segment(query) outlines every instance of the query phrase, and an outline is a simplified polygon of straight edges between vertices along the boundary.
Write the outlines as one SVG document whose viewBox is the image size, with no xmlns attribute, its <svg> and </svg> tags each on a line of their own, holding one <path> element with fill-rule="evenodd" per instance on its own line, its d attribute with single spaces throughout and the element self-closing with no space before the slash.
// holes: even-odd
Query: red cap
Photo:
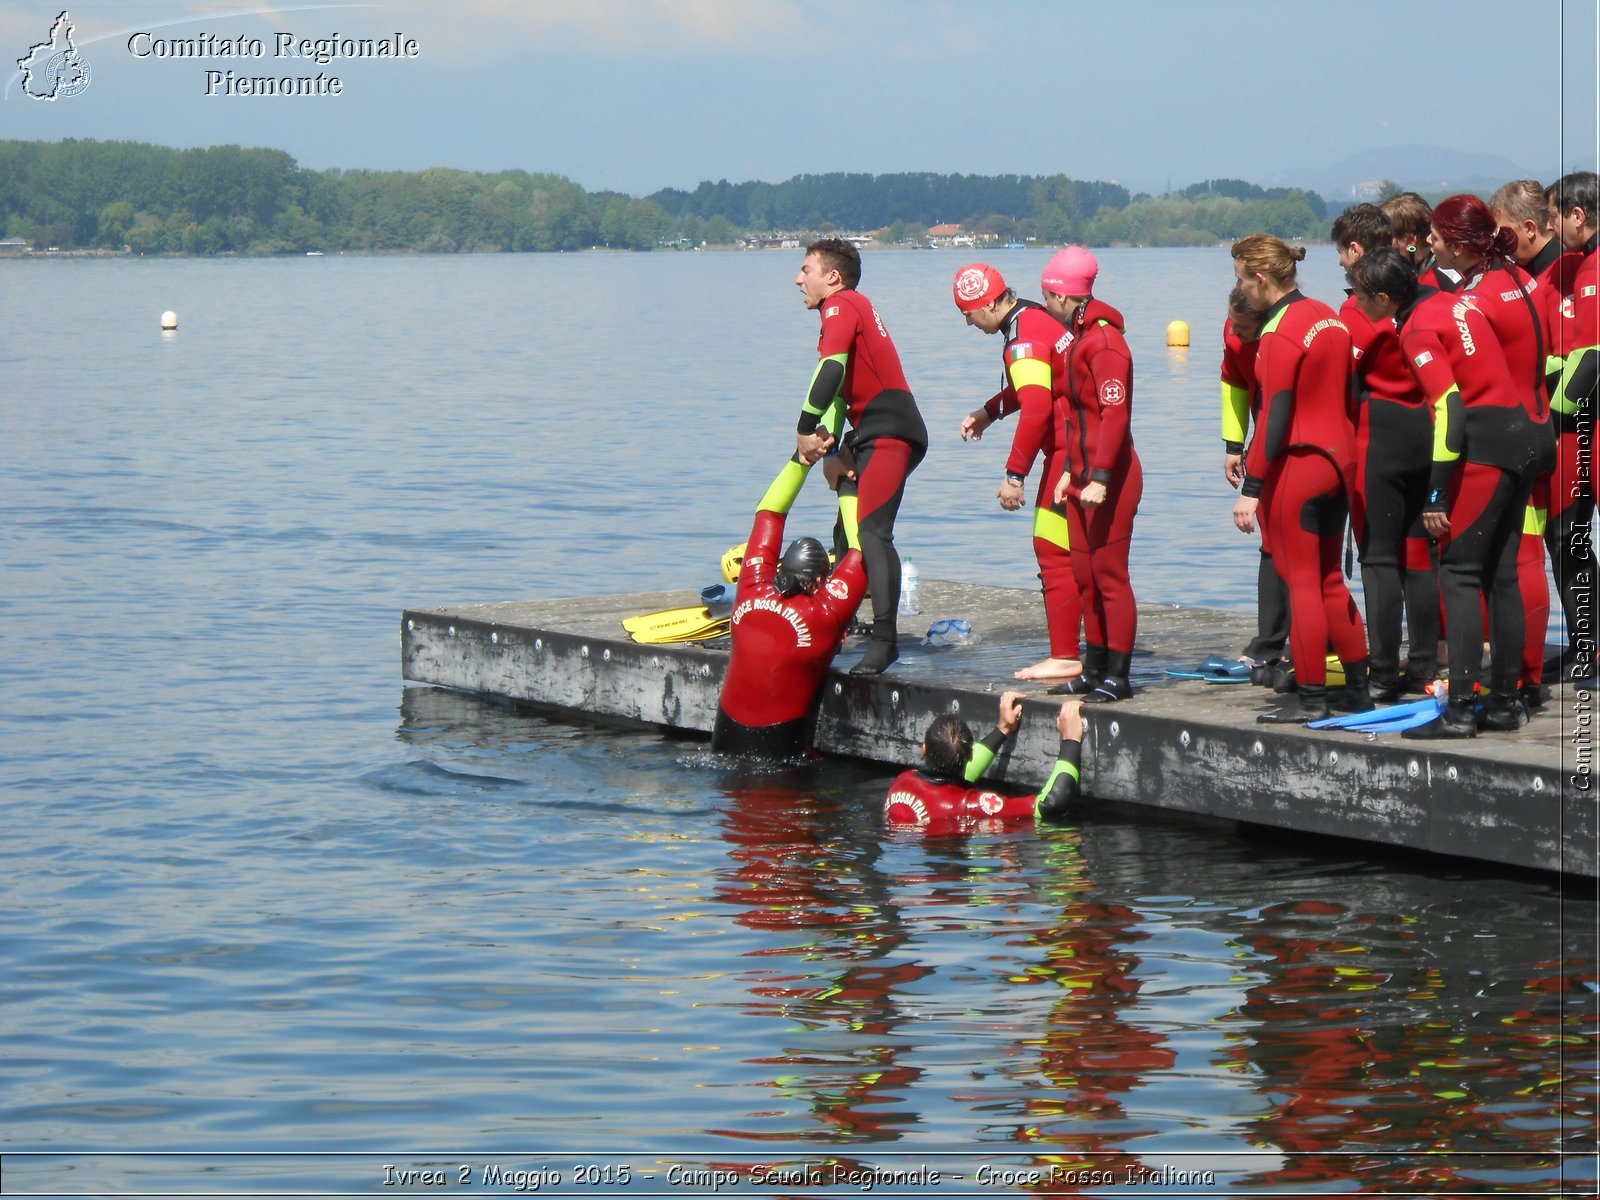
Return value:
<svg viewBox="0 0 1600 1200">
<path fill-rule="evenodd" d="M 994 267 L 982 263 L 973 263 L 961 269 L 956 275 L 953 288 L 955 303 L 958 309 L 965 313 L 981 308 L 998 299 L 1007 289 L 1003 278 Z"/>
<path fill-rule="evenodd" d="M 1041 285 L 1044 290 L 1061 296 L 1078 297 L 1091 295 L 1094 281 L 1098 272 L 1098 264 L 1094 255 L 1081 246 L 1072 246 L 1057 252 L 1046 266 L 1042 274 Z"/>
</svg>

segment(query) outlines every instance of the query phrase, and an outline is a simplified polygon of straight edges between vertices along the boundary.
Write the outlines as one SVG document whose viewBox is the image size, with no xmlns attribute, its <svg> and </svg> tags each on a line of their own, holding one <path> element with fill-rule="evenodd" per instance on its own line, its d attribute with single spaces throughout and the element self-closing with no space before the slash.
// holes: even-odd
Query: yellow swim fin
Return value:
<svg viewBox="0 0 1600 1200">
<path fill-rule="evenodd" d="M 636 643 L 660 643 L 705 640 L 726 634 L 730 628 L 728 616 L 713 617 L 709 609 L 703 605 L 668 610 L 626 618 L 621 622 L 624 629 Z"/>
</svg>

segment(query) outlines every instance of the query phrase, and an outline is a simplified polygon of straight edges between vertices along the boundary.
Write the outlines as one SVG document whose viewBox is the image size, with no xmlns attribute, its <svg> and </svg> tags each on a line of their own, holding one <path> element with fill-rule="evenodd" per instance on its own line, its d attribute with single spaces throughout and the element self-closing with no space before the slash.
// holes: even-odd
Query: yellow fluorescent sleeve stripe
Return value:
<svg viewBox="0 0 1600 1200">
<path fill-rule="evenodd" d="M 1009 375 L 1014 388 L 1019 391 L 1028 386 L 1041 386 L 1049 391 L 1052 381 L 1051 370 L 1048 363 L 1037 359 L 1021 359 L 1008 363 Z"/>
<path fill-rule="evenodd" d="M 1069 527 L 1065 516 L 1046 506 L 1040 506 L 1035 509 L 1033 536 L 1044 540 L 1070 551 Z"/>
<path fill-rule="evenodd" d="M 1222 414 L 1221 425 L 1222 441 L 1242 443 L 1246 440 L 1249 416 L 1249 395 L 1246 390 L 1224 381 L 1221 385 Z"/>
<path fill-rule="evenodd" d="M 1448 410 L 1450 399 L 1458 393 L 1454 386 L 1434 401 L 1434 432 L 1432 461 L 1439 462 L 1455 461 L 1460 458 L 1460 451 L 1451 449 L 1448 444 L 1449 426 Z"/>
</svg>

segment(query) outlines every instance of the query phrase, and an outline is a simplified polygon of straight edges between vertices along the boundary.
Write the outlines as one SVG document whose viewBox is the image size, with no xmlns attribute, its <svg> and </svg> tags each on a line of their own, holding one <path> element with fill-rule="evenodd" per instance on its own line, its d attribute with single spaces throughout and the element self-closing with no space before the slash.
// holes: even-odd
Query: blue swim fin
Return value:
<svg viewBox="0 0 1600 1200">
<path fill-rule="evenodd" d="M 1235 668 L 1244 667 L 1244 679 L 1249 679 L 1249 665 L 1217 654 L 1212 654 L 1194 668 L 1167 668 L 1166 673 L 1169 677 L 1184 679 L 1217 680 L 1227 682 Z"/>
<path fill-rule="evenodd" d="M 1436 716 L 1443 708 L 1437 698 L 1429 696 L 1414 701 L 1378 708 L 1363 712 L 1338 715 L 1309 723 L 1308 729 L 1345 729 L 1378 731 L 1389 731 L 1409 727 L 1404 722 L 1422 724 Z"/>
</svg>

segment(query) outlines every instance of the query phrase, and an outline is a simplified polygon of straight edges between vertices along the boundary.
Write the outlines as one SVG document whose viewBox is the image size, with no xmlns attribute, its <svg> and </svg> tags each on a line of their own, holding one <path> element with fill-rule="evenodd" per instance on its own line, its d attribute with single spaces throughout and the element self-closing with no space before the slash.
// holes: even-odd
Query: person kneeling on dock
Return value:
<svg viewBox="0 0 1600 1200">
<path fill-rule="evenodd" d="M 914 827 L 936 835 L 968 832 L 1028 820 L 1062 821 L 1073 811 L 1080 794 L 1080 756 L 1084 725 L 1079 697 L 1063 702 L 1056 721 L 1061 740 L 1054 770 L 1037 795 L 1007 796 L 975 786 L 1006 742 L 1014 736 L 1020 722 L 1023 694 L 1010 690 L 1001 696 L 996 727 L 976 744 L 968 725 L 950 713 L 934 719 L 924 736 L 924 766 L 905 771 L 893 781 L 885 802 L 885 823 L 895 827 Z"/>
<path fill-rule="evenodd" d="M 830 574 L 828 553 L 817 538 L 797 538 L 779 558 L 787 515 L 810 469 L 793 457 L 782 469 L 761 500 L 743 558 L 730 625 L 732 645 L 712 737 L 715 752 L 782 760 L 804 756 L 809 744 L 816 696 L 866 590 L 866 577 L 855 525 L 846 512 L 845 531 L 850 547 Z"/>
</svg>

